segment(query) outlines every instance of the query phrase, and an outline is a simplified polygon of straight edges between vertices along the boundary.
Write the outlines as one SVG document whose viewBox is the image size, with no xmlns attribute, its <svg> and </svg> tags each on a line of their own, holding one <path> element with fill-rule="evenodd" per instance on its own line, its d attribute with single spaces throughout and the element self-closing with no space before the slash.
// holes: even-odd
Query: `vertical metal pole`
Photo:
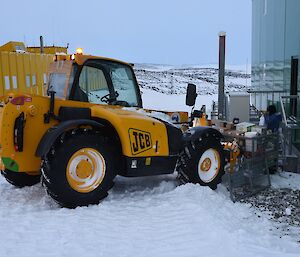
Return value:
<svg viewBox="0 0 300 257">
<path fill-rule="evenodd" d="M 43 53 L 44 53 L 44 47 L 43 36 L 40 36 L 40 52 Z"/>
<path fill-rule="evenodd" d="M 287 126 L 287 120 L 284 106 L 282 97 L 280 97 L 280 102 L 282 113 L 284 120 L 285 126 Z"/>
<path fill-rule="evenodd" d="M 289 134 L 288 138 L 289 136 L 289 153 L 287 154 L 292 155 L 292 147 L 293 137 L 292 139 L 293 135 L 292 130 L 290 129 L 288 129 Z"/>
<path fill-rule="evenodd" d="M 218 115 L 219 119 L 226 119 L 225 104 L 224 84 L 225 68 L 225 46 L 226 32 L 220 32 L 219 35 L 219 79 L 218 106 Z"/>
<path fill-rule="evenodd" d="M 292 56 L 291 59 L 291 75 L 290 94 L 291 96 L 296 95 L 297 95 L 298 87 L 298 57 L 296 56 Z M 290 103 L 290 112 L 293 116 L 297 117 L 297 99 L 295 98 L 291 98 Z"/>
</svg>

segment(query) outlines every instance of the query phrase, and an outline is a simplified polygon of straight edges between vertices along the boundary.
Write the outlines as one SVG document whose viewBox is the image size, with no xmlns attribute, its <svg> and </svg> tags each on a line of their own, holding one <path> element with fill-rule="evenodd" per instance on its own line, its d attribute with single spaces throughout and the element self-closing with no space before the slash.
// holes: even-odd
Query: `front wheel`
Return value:
<svg viewBox="0 0 300 257">
<path fill-rule="evenodd" d="M 198 183 L 204 186 L 208 186 L 212 189 L 216 189 L 218 184 L 222 182 L 222 177 L 224 174 L 224 166 L 225 162 L 223 150 L 222 146 L 219 141 L 214 138 L 207 137 L 194 142 L 190 142 L 181 153 L 178 163 L 178 169 L 180 177 L 186 182 Z"/>
<path fill-rule="evenodd" d="M 61 205 L 65 207 L 74 208 L 78 206 L 85 206 L 91 204 L 96 204 L 106 197 L 108 190 L 112 187 L 115 174 L 115 165 L 114 158 L 117 157 L 113 146 L 108 139 L 100 135 L 81 134 L 68 137 L 63 143 L 55 147 L 44 159 L 42 168 L 43 182 L 47 189 L 48 194 Z"/>
</svg>

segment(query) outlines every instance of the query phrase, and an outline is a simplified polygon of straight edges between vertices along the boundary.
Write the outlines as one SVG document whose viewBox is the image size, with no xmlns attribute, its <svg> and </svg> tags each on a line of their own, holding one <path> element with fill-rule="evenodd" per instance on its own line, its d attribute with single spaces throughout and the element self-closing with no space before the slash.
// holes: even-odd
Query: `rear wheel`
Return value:
<svg viewBox="0 0 300 257">
<path fill-rule="evenodd" d="M 40 182 L 40 177 L 42 176 L 38 175 L 34 174 L 35 175 L 28 174 L 24 172 L 16 172 L 5 169 L 6 170 L 2 170 L 1 173 L 9 183 L 17 187 L 21 188 L 27 186 L 31 186 L 36 184 Z"/>
<path fill-rule="evenodd" d="M 206 137 L 208 138 L 203 138 L 198 141 L 189 143 L 182 152 L 179 159 L 178 166 L 179 175 L 182 180 L 186 182 L 198 183 L 204 186 L 208 186 L 212 189 L 216 189 L 218 184 L 222 182 L 222 177 L 224 174 L 224 165 L 225 161 L 224 158 L 223 149 L 219 141 L 214 138 Z"/>
<path fill-rule="evenodd" d="M 71 208 L 78 206 L 85 206 L 91 204 L 97 204 L 108 195 L 108 190 L 112 187 L 115 174 L 115 167 L 114 158 L 116 158 L 116 152 L 114 148 L 107 138 L 99 135 L 82 134 L 80 135 L 73 135 L 68 138 L 61 144 L 55 147 L 48 156 L 44 159 L 42 167 L 43 181 L 50 196 L 57 201 L 60 205 Z"/>
</svg>

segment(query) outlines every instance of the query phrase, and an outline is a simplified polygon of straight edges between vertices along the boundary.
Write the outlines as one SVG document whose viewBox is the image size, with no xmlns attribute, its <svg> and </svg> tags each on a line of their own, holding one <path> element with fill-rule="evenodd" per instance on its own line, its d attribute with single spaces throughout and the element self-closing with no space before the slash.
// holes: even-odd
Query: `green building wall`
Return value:
<svg viewBox="0 0 300 257">
<path fill-rule="evenodd" d="M 252 77 L 251 90 L 261 92 L 253 95 L 252 102 L 258 109 L 265 110 L 268 104 L 273 103 L 278 104 L 280 96 L 285 94 L 290 95 L 291 56 L 300 56 L 300 0 L 252 0 Z M 300 75 L 298 69 L 298 91 L 300 88 Z"/>
</svg>

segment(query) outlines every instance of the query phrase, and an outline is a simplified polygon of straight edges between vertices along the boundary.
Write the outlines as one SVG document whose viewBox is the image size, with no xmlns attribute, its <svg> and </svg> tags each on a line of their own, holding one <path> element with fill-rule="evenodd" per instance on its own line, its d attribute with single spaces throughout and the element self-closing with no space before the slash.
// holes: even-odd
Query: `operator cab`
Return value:
<svg viewBox="0 0 300 257">
<path fill-rule="evenodd" d="M 130 64 L 115 60 L 101 57 L 96 57 L 76 54 L 71 56 L 69 61 L 67 58 L 61 60 L 57 60 L 50 65 L 49 74 L 49 80 L 47 88 L 47 92 L 52 91 L 56 91 L 56 97 L 70 100 L 100 104 L 116 105 L 130 107 L 142 107 L 142 102 L 139 88 L 131 65 Z"/>
</svg>

